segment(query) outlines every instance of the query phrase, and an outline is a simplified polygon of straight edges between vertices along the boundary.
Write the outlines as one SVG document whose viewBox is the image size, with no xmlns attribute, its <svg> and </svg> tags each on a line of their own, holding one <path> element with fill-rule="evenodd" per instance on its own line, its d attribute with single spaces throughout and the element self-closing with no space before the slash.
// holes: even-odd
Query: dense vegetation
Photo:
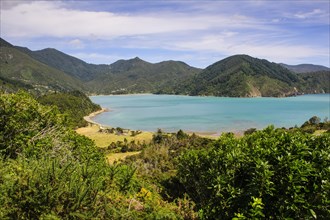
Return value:
<svg viewBox="0 0 330 220">
<path fill-rule="evenodd" d="M 199 69 L 191 67 L 183 62 L 173 61 L 166 61 L 154 64 L 144 61 L 137 57 L 129 60 L 120 60 L 110 65 L 108 73 L 99 76 L 87 83 L 93 91 L 98 93 L 115 94 L 140 93 L 155 93 L 161 90 L 167 91 L 169 93 L 173 93 L 175 86 L 176 85 L 200 72 Z"/>
<path fill-rule="evenodd" d="M 41 104 L 48 105 L 52 105 L 57 106 L 60 112 L 67 115 L 68 124 L 72 127 L 79 127 L 86 126 L 87 122 L 82 118 L 91 113 L 102 109 L 100 106 L 93 103 L 91 101 L 86 95 L 81 92 L 77 91 L 71 91 L 73 92 L 61 93 L 50 93 L 42 96 L 37 99 Z"/>
<path fill-rule="evenodd" d="M 224 134 L 216 141 L 194 135 L 188 135 L 181 131 L 169 135 L 160 131 L 155 132 L 152 143 L 135 143 L 142 152 L 129 158 L 124 162 L 110 165 L 106 162 L 104 152 L 111 149 L 98 149 L 91 140 L 77 134 L 70 128 L 68 117 L 60 113 L 57 107 L 42 105 L 27 93 L 21 92 L 17 94 L 1 94 L 0 101 L 0 205 L 0 219 L 7 219 L 138 219 L 280 219 L 288 218 L 297 219 L 329 219 L 330 212 L 330 132 L 318 135 L 310 134 L 312 129 L 330 129 L 329 122 L 313 117 L 300 127 L 288 130 L 269 127 L 261 131 L 253 131 L 241 138 L 236 138 L 231 134 Z M 66 98 L 68 94 L 60 94 Z"/>
<path fill-rule="evenodd" d="M 289 96 L 304 93 L 321 93 L 329 90 L 329 84 L 321 83 L 323 84 L 317 83 L 323 80 L 330 81 L 330 73 L 326 72 L 322 75 L 309 75 L 310 79 L 306 79 L 292 72 L 280 65 L 268 61 L 255 58 L 245 55 L 235 55 L 227 58 L 209 66 L 194 78 L 187 81 L 185 86 L 180 86 L 176 89 L 179 93 L 183 93 L 191 95 L 205 95 L 239 97 L 271 96 L 274 97 Z"/>
<path fill-rule="evenodd" d="M 314 72 L 302 73 L 300 74 L 302 78 L 303 78 L 305 82 L 304 83 L 306 88 L 306 93 L 316 93 L 320 91 L 321 92 L 326 93 L 330 93 L 330 71 L 316 71 L 318 72 Z"/>
<path fill-rule="evenodd" d="M 65 119 L 56 108 L 41 105 L 29 95 L 25 93 L 14 94 L 2 94 L 0 98 L 0 178 L 0 219 L 89 219 L 93 218 L 100 219 L 177 219 L 182 217 L 180 208 L 162 200 L 155 187 L 137 176 L 134 167 L 123 165 L 108 165 L 105 160 L 105 156 L 97 149 L 92 141 L 76 133 L 67 127 Z"/>
<path fill-rule="evenodd" d="M 330 216 L 330 181 L 330 135 L 315 136 L 296 132 L 289 132 L 269 127 L 263 131 L 259 131 L 240 139 L 236 139 L 231 135 L 224 135 L 209 148 L 190 152 L 180 157 L 178 169 L 178 178 L 185 191 L 196 204 L 201 215 L 209 219 L 230 219 L 235 216 L 239 219 L 257 219 L 261 218 L 272 219 L 311 219 L 318 218 L 327 220 Z"/>
<path fill-rule="evenodd" d="M 329 68 L 312 65 L 303 65 L 296 68 L 310 71 L 323 70 L 323 72 L 298 74 L 290 70 L 292 66 L 286 68 L 282 65 L 244 55 L 237 55 L 229 57 L 213 64 L 202 70 L 178 61 L 166 61 L 154 64 L 144 61 L 137 57 L 129 60 L 121 60 L 109 65 L 98 65 L 90 64 L 51 48 L 37 51 L 32 51 L 27 48 L 14 46 L 0 38 L 1 51 L 0 56 L 0 76 L 9 80 L 14 80 L 32 86 L 37 93 L 44 93 L 50 90 L 57 91 L 65 91 L 80 90 L 90 94 L 118 94 L 141 93 L 174 94 L 226 96 L 242 97 L 267 96 L 287 96 L 308 93 L 318 93 L 329 92 L 330 73 Z"/>
</svg>

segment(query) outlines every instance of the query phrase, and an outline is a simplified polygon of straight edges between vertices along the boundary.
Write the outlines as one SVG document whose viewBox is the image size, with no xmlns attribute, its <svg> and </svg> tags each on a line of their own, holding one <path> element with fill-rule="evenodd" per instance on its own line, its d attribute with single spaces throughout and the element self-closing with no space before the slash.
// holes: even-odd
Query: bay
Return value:
<svg viewBox="0 0 330 220">
<path fill-rule="evenodd" d="M 240 132 L 250 128 L 262 129 L 272 124 L 276 127 L 287 127 L 299 126 L 313 116 L 319 116 L 322 120 L 326 117 L 330 118 L 330 94 L 313 94 L 293 97 L 279 98 L 238 98 L 216 97 L 199 97 L 168 95 L 138 95 L 92 96 L 90 97 L 93 102 L 111 110 L 111 111 L 100 114 L 92 119 L 101 124 L 113 127 L 121 127 L 136 130 L 155 131 L 159 128 L 168 132 L 174 132 L 180 129 L 190 132 L 203 132 L 218 133 L 231 131 L 234 132 Z"/>
</svg>

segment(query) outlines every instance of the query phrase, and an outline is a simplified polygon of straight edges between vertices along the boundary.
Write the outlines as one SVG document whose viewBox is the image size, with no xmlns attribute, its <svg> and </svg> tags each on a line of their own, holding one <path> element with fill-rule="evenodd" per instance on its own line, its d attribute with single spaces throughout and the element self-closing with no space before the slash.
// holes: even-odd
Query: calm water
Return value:
<svg viewBox="0 0 330 220">
<path fill-rule="evenodd" d="M 272 124 L 278 127 L 292 127 L 296 125 L 300 126 L 304 122 L 315 115 L 319 117 L 323 120 L 326 117 L 330 118 L 330 94 L 318 94 L 284 98 L 233 98 L 211 97 L 197 97 L 166 95 L 136 95 L 114 96 L 94 96 L 90 97 L 93 102 L 99 104 L 103 107 L 111 109 L 111 111 L 98 115 L 93 119 L 98 123 L 115 127 L 129 128 L 137 130 L 156 131 L 157 127 L 165 131 L 172 132 L 181 129 L 186 131 L 203 132 L 242 131 L 252 127 L 260 129 Z"/>
</svg>

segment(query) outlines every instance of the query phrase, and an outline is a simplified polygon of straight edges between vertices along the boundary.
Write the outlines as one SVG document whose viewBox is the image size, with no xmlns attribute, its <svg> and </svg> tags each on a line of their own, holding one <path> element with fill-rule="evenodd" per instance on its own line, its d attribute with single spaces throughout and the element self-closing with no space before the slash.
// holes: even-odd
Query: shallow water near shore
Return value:
<svg viewBox="0 0 330 220">
<path fill-rule="evenodd" d="M 105 108 L 111 109 L 111 111 L 102 113 L 94 117 L 93 120 L 98 123 L 115 127 L 129 128 L 135 130 L 155 131 L 159 128 L 168 132 L 174 132 L 180 129 L 189 132 L 199 132 L 218 133 L 231 131 L 232 132 L 240 132 L 250 128 L 256 128 L 261 129 L 271 124 L 277 127 L 288 127 L 299 126 L 310 118 L 315 115 L 323 119 L 330 116 L 330 94 L 316 94 L 282 98 L 235 98 L 213 97 L 199 97 L 168 95 L 144 95 L 90 96 L 91 100 Z"/>
</svg>

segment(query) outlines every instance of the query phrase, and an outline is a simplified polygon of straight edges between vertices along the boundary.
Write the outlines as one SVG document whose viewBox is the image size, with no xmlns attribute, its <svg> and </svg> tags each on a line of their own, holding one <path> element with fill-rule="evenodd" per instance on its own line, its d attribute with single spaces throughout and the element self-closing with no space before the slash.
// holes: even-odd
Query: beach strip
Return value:
<svg viewBox="0 0 330 220">
<path fill-rule="evenodd" d="M 108 108 L 101 108 L 103 109 L 93 112 L 87 116 L 84 116 L 83 119 L 88 122 L 88 123 L 93 124 L 100 126 L 101 126 L 103 125 L 94 121 L 93 120 L 94 117 L 102 113 L 110 111 Z"/>
</svg>

